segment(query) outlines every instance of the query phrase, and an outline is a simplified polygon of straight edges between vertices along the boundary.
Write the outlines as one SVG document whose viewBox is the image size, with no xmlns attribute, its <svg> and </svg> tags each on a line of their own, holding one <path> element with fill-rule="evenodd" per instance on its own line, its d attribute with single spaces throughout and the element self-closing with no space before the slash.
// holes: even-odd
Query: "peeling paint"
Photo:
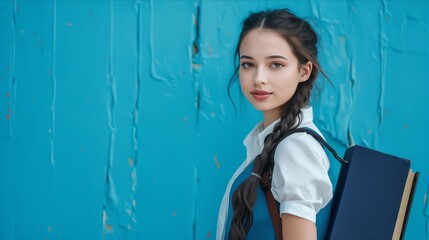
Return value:
<svg viewBox="0 0 429 240">
<path fill-rule="evenodd" d="M 136 195 L 138 183 L 137 172 L 137 167 L 139 156 L 139 133 L 138 129 L 139 119 L 139 112 L 140 106 L 139 106 L 141 91 L 140 92 L 141 84 L 141 74 L 140 70 L 141 62 L 141 54 L 140 56 L 141 48 L 141 39 L 142 37 L 140 21 L 141 23 L 141 2 L 137 0 L 135 4 L 135 8 L 137 15 L 137 25 L 136 23 L 137 29 L 136 33 L 137 39 L 136 50 L 136 76 L 135 97 L 133 113 L 133 128 L 132 126 L 133 134 L 132 138 L 133 142 L 134 157 L 132 160 L 132 165 L 130 162 L 130 166 L 132 169 L 132 192 L 130 193 L 131 199 L 131 210 L 130 214 L 131 219 L 131 223 L 129 223 L 129 229 L 134 230 L 137 228 L 138 220 L 137 222 L 136 203 Z"/>
<path fill-rule="evenodd" d="M 51 166 L 55 166 L 54 150 L 55 142 L 55 123 L 56 97 L 57 82 L 56 77 L 56 40 L 57 42 L 56 31 L 57 27 L 56 26 L 56 0 L 55 0 L 51 3 L 53 3 L 52 26 L 52 70 L 51 75 L 52 87 L 52 91 L 51 95 L 52 97 L 50 111 L 51 109 L 51 125 L 49 130 L 50 136 L 50 162 Z"/>
<path fill-rule="evenodd" d="M 379 112 L 379 126 L 381 125 L 383 121 L 384 111 L 384 107 L 385 103 L 384 103 L 386 75 L 387 54 L 387 48 L 388 42 L 387 38 L 385 34 L 386 30 L 385 29 L 386 23 L 391 17 L 391 16 L 387 8 L 387 5 L 386 0 L 382 0 L 382 8 L 379 15 L 380 17 L 379 21 L 380 27 L 380 57 L 379 55 L 380 63 L 381 74 L 380 77 L 380 93 L 378 110 Z"/>
<path fill-rule="evenodd" d="M 106 198 L 103 209 L 103 224 L 105 233 L 114 233 L 112 223 L 108 223 L 109 217 L 104 218 L 104 216 L 110 215 L 114 213 L 117 215 L 118 209 L 117 210 L 118 198 L 111 172 L 114 162 L 114 155 L 116 132 L 116 120 L 115 116 L 116 110 L 117 99 L 116 80 L 113 74 L 113 43 L 114 21 L 114 12 L 113 3 L 114 2 L 110 1 L 110 38 L 109 57 L 107 69 L 107 76 L 108 84 L 110 87 L 109 103 L 108 107 L 109 117 L 109 122 L 108 124 L 110 132 L 110 138 L 108 159 L 106 169 L 106 182 L 105 186 Z"/>
<path fill-rule="evenodd" d="M 103 228 L 104 232 L 103 234 L 105 237 L 105 234 L 110 234 L 114 232 L 113 226 L 107 223 L 109 218 L 105 210 L 103 208 L 102 218 L 103 224 Z"/>
<path fill-rule="evenodd" d="M 154 29 L 154 23 L 155 25 L 153 18 L 154 14 L 153 5 L 153 0 L 150 0 L 150 30 L 151 34 L 150 35 L 150 39 L 151 67 L 151 77 L 156 80 L 166 83 L 170 85 L 172 84 L 166 77 L 162 76 L 160 76 L 157 72 L 157 65 L 159 64 L 156 59 L 155 57 L 154 40 L 153 38 L 154 34 L 153 35 Z"/>
<path fill-rule="evenodd" d="M 10 34 L 10 41 L 8 44 L 10 47 L 7 52 L 8 56 L 7 62 L 4 62 L 5 65 L 0 65 L 0 74 L 1 78 L 0 87 L 1 94 L 0 101 L 0 137 L 7 139 L 11 139 L 13 136 L 13 125 L 15 121 L 14 117 L 15 113 L 16 83 L 15 73 L 16 43 L 16 25 L 17 5 L 16 1 L 12 1 L 10 5 L 10 10 L 8 9 L 8 13 L 3 14 L 3 18 L 10 14 L 10 29 L 8 29 L 7 33 Z M 5 59 L 6 61 L 6 57 L 4 54 Z M 7 93 L 4 95 L 2 94 Z"/>
<path fill-rule="evenodd" d="M 136 1 L 135 8 L 136 8 L 137 16 L 137 32 L 136 37 L 137 35 L 136 56 L 137 54 L 136 59 L 137 59 L 136 64 L 136 78 L 135 95 L 135 99 L 133 117 L 133 132 L 134 154 L 134 160 L 137 161 L 138 157 L 138 147 L 139 143 L 138 138 L 138 133 L 139 111 L 139 106 L 141 91 L 140 92 L 141 82 L 141 75 L 140 71 L 141 61 L 141 41 L 142 37 L 141 28 L 140 21 L 141 23 L 141 5 L 140 1 Z M 136 165 L 136 163 L 133 164 Z"/>
<path fill-rule="evenodd" d="M 10 69 L 11 83 L 11 87 L 13 94 L 12 98 L 9 102 L 9 108 L 15 110 L 16 102 L 17 89 L 16 88 L 15 68 L 16 48 L 16 29 L 17 7 L 18 9 L 16 0 L 14 0 L 13 3 L 13 8 L 12 35 L 12 48 L 11 65 Z M 9 129 L 8 137 L 11 138 L 13 137 L 13 125 L 14 119 L 10 120 L 12 121 L 8 121 L 8 125 Z"/>
<path fill-rule="evenodd" d="M 194 87 L 195 95 L 196 119 L 196 124 L 199 125 L 201 112 L 201 82 L 200 75 L 202 70 L 201 41 L 200 43 L 201 11 L 200 7 L 201 5 L 201 0 L 194 0 L 194 11 L 192 14 L 192 21 L 194 26 L 194 30 L 192 33 L 192 38 L 193 40 L 191 50 L 192 48 L 192 56 L 190 65 L 192 66 L 191 69 Z"/>
<path fill-rule="evenodd" d="M 218 159 L 217 154 L 214 154 L 214 161 L 217 169 L 220 169 L 220 164 Z"/>
</svg>

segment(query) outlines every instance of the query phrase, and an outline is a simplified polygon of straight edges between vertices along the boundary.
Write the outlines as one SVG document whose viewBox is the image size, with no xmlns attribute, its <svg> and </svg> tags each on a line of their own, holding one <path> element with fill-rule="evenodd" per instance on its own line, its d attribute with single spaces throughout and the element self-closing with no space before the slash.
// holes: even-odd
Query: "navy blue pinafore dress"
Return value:
<svg viewBox="0 0 429 240">
<path fill-rule="evenodd" d="M 257 189 L 257 198 L 255 204 L 253 208 L 253 223 L 249 232 L 247 235 L 246 240 L 275 240 L 276 236 L 267 205 L 264 191 L 260 183 Z M 237 189 L 240 184 L 250 176 L 253 168 L 253 163 L 248 165 L 245 169 L 235 180 L 231 188 L 230 194 L 230 198 L 228 209 L 228 217 L 225 228 L 225 239 L 229 239 L 229 234 L 233 211 L 232 204 L 232 196 L 233 192 Z"/>
</svg>

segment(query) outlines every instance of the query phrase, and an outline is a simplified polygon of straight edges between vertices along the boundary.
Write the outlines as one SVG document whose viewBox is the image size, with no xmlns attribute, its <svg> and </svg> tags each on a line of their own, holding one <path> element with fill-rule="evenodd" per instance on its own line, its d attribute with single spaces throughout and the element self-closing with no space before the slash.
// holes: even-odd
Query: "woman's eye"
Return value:
<svg viewBox="0 0 429 240">
<path fill-rule="evenodd" d="M 284 65 L 280 63 L 273 63 L 269 66 L 274 69 L 279 69 L 283 67 L 284 67 Z"/>
<path fill-rule="evenodd" d="M 245 69 L 248 69 L 254 66 L 252 63 L 245 62 L 241 64 L 241 67 Z"/>
</svg>

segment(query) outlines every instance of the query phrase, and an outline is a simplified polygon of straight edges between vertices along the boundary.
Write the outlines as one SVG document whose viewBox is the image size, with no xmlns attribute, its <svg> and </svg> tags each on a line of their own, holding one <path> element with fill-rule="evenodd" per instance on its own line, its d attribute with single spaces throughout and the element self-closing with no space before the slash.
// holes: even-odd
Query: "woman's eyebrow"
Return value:
<svg viewBox="0 0 429 240">
<path fill-rule="evenodd" d="M 279 55 L 274 55 L 266 57 L 266 59 L 280 58 L 283 59 L 288 60 L 285 56 Z"/>
<path fill-rule="evenodd" d="M 266 59 L 270 59 L 279 58 L 283 59 L 288 60 L 287 58 L 281 55 L 272 55 L 267 57 L 266 58 Z M 245 55 L 241 55 L 240 58 L 241 59 L 249 59 L 253 60 L 253 57 Z"/>
<path fill-rule="evenodd" d="M 240 59 L 244 59 L 242 58 L 247 59 L 253 59 L 253 57 L 245 55 L 242 55 L 241 54 Z"/>
</svg>

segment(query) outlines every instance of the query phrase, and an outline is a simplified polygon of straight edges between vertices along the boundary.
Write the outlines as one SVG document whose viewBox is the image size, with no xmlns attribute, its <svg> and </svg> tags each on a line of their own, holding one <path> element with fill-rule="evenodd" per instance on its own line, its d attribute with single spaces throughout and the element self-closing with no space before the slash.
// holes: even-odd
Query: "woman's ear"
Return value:
<svg viewBox="0 0 429 240">
<path fill-rule="evenodd" d="M 304 82 L 304 81 L 308 80 L 311 75 L 313 66 L 312 62 L 308 61 L 307 63 L 301 66 L 300 73 L 300 82 Z"/>
</svg>

